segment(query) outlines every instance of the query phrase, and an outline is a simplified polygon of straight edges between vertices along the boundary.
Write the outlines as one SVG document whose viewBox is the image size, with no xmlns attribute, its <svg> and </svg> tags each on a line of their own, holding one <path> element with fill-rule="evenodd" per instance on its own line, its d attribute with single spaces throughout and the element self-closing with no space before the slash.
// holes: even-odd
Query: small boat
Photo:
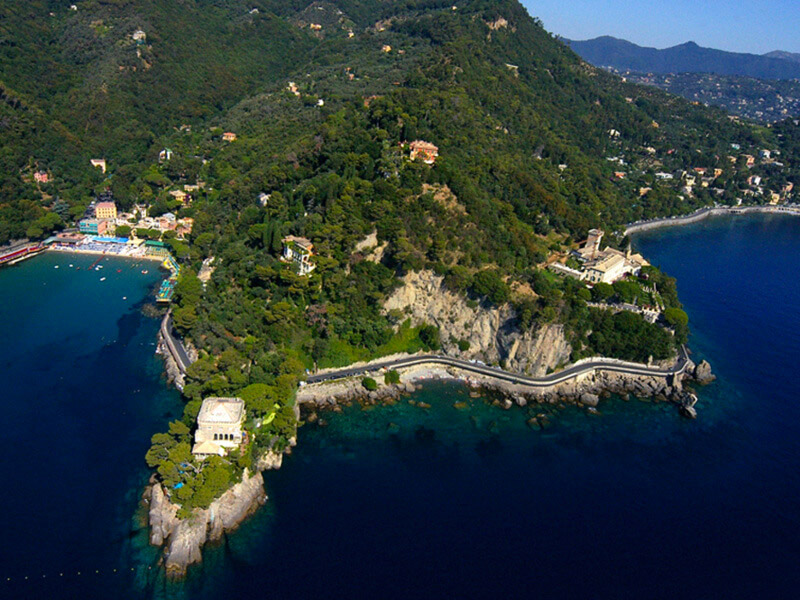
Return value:
<svg viewBox="0 0 800 600">
<path fill-rule="evenodd" d="M 106 280 L 106 277 L 102 277 L 100 280 L 101 282 Z"/>
<path fill-rule="evenodd" d="M 123 298 L 123 300 L 127 300 L 127 296 L 123 296 L 122 300 Z"/>
<path fill-rule="evenodd" d="M 72 268 L 73 268 L 73 264 L 70 264 L 69 267 Z"/>
<path fill-rule="evenodd" d="M 117 269 L 117 273 L 121 273 L 121 269 Z"/>
<path fill-rule="evenodd" d="M 142 270 L 141 273 L 144 274 L 148 274 L 148 270 Z"/>
<path fill-rule="evenodd" d="M 58 269 L 59 267 L 59 265 L 55 265 L 54 268 L 54 269 Z"/>
</svg>

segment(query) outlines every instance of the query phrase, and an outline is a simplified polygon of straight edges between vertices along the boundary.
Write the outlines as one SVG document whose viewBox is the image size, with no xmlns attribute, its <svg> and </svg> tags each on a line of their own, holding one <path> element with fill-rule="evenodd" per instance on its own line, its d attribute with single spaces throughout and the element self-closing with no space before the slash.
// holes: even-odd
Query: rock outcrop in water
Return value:
<svg viewBox="0 0 800 600">
<path fill-rule="evenodd" d="M 702 385 L 710 383 L 716 379 L 716 377 L 712 372 L 710 364 L 706 360 L 702 360 L 694 369 L 694 378 Z"/>
<path fill-rule="evenodd" d="M 503 364 L 508 370 L 535 376 L 540 376 L 568 361 L 571 354 L 571 347 L 564 334 L 563 326 L 554 324 L 524 331 L 518 331 L 515 311 L 509 304 L 499 307 L 473 306 L 463 295 L 455 293 L 445 287 L 444 278 L 430 271 L 409 272 L 402 280 L 404 284 L 388 298 L 384 305 L 386 311 L 397 310 L 409 313 L 414 325 L 424 322 L 435 325 L 440 329 L 444 354 L 467 359 L 479 359 L 485 362 Z M 469 341 L 469 350 L 463 352 L 459 350 L 457 340 Z"/>
<path fill-rule="evenodd" d="M 145 492 L 144 499 L 149 505 L 150 543 L 157 546 L 164 546 L 164 565 L 169 578 L 179 578 L 184 577 L 189 566 L 202 561 L 202 548 L 206 543 L 220 540 L 225 534 L 234 530 L 268 500 L 261 471 L 281 467 L 283 455 L 268 451 L 257 463 L 258 471 L 252 475 L 246 470 L 241 481 L 233 486 L 206 509 L 195 509 L 190 518 L 180 519 L 177 515 L 179 507 L 171 502 L 161 484 L 154 479 Z"/>
</svg>

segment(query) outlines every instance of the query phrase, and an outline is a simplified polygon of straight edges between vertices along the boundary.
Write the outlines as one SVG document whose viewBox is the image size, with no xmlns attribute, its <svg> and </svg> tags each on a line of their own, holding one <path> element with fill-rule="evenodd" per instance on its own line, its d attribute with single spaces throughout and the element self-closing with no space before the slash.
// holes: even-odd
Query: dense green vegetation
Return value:
<svg viewBox="0 0 800 600">
<path fill-rule="evenodd" d="M 166 239 L 182 266 L 173 304 L 174 324 L 201 354 L 187 374 L 185 415 L 169 432 L 155 437 L 147 460 L 186 510 L 206 505 L 268 449 L 283 450 L 296 428 L 291 399 L 306 370 L 339 366 L 400 352 L 435 351 L 448 341 L 433 324 L 415 323 L 402 311 L 384 311 L 384 302 L 404 274 L 426 268 L 442 275 L 449 289 L 467 295 L 470 306 L 511 304 L 519 329 L 564 322 L 575 359 L 599 353 L 635 360 L 666 357 L 686 333 L 680 313 L 669 313 L 675 336 L 635 315 L 588 308 L 591 299 L 680 307 L 673 281 L 651 268 L 647 281 L 632 281 L 591 292 L 579 281 L 559 278 L 542 268 L 549 255 L 572 247 L 592 226 L 606 229 L 610 243 L 621 246 L 620 224 L 642 218 L 684 212 L 717 199 L 733 203 L 746 177 L 745 169 L 726 160 L 731 142 L 749 150 L 795 138 L 730 120 L 722 113 L 623 82 L 582 62 L 513 1 L 441 0 L 342 0 L 310 6 L 307 1 L 240 0 L 86 0 L 73 12 L 63 2 L 36 0 L 1 7 L 0 59 L 5 101 L 0 106 L 2 141 L 0 180 L 0 243 L 26 234 L 40 238 L 63 223 L 44 220 L 59 206 L 66 222 L 82 215 L 93 194 L 109 187 L 121 209 L 148 203 L 151 217 L 170 211 L 195 220 L 188 242 Z M 249 441 L 246 451 L 200 464 L 187 457 L 189 433 L 204 396 L 239 396 L 246 400 Z M 654 178 L 657 170 L 723 167 L 721 197 L 704 188 L 689 196 Z M 306 236 L 314 245 L 314 273 L 304 277 L 279 259 L 284 235 Z M 437 144 L 440 155 L 433 166 L 410 160 L 406 144 L 418 138 Z M 193 187 L 191 205 L 179 205 L 168 192 Z M 54 182 L 35 186 L 30 177 L 36 169 L 49 171 Z M 627 179 L 615 178 L 611 157 L 624 157 Z M 89 157 L 107 158 L 109 174 L 89 166 Z M 211 256 L 214 270 L 206 284 L 197 275 Z M 794 165 L 774 177 L 789 182 Z M 147 36 L 139 44 L 131 35 L 140 28 Z M 454 341 L 463 353 L 470 349 L 466 340 Z M 158 160 L 165 147 L 172 150 L 171 159 Z M 225 131 L 237 134 L 237 141 L 223 141 Z"/>
</svg>

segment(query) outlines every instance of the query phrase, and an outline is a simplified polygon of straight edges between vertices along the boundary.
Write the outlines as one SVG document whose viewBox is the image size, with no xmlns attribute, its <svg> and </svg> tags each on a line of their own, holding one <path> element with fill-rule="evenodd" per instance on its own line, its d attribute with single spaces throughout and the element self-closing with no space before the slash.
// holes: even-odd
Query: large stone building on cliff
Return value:
<svg viewBox="0 0 800 600">
<path fill-rule="evenodd" d="M 650 265 L 641 255 L 632 253 L 630 245 L 625 252 L 608 247 L 601 250 L 601 244 L 604 232 L 598 229 L 591 229 L 589 233 L 587 240 L 580 248 L 572 251 L 572 255 L 580 265 L 580 269 L 572 268 L 561 262 L 556 262 L 548 266 L 552 271 L 584 281 L 591 285 L 602 283 L 612 284 L 629 275 L 638 275 L 643 267 Z"/>
<path fill-rule="evenodd" d="M 226 449 L 236 448 L 242 443 L 243 439 L 242 425 L 245 417 L 244 401 L 238 398 L 224 398 L 212 397 L 204 400 L 197 418 L 197 428 L 194 439 L 195 443 L 192 450 L 192 454 L 201 459 L 214 455 L 224 456 Z"/>
</svg>

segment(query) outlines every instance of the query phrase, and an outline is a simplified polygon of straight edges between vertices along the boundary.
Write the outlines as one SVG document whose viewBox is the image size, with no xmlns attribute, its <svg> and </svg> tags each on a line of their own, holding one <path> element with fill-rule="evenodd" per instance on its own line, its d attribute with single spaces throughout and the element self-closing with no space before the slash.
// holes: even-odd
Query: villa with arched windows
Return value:
<svg viewBox="0 0 800 600">
<path fill-rule="evenodd" d="M 197 418 L 197 428 L 194 439 L 195 443 L 192 450 L 193 455 L 201 459 L 214 455 L 224 456 L 227 450 L 238 447 L 243 442 L 242 426 L 245 415 L 244 401 L 238 398 L 222 398 L 212 397 L 204 400 Z"/>
</svg>

